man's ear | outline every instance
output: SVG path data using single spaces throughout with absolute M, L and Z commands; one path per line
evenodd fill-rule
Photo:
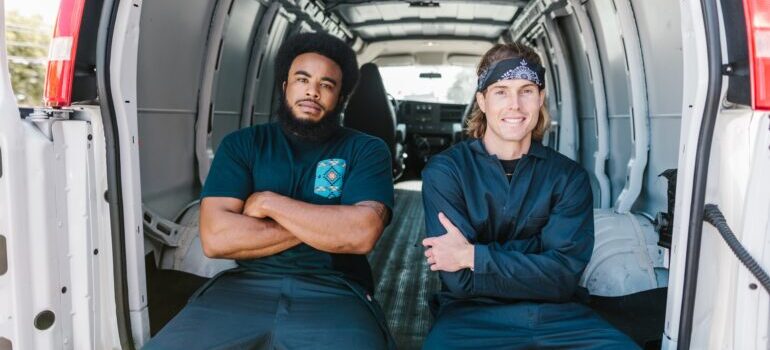
M 544 106 L 545 96 L 545 90 L 541 89 L 540 92 L 540 102 L 539 104 L 541 108 Z
M 286 89 L 287 81 L 284 81 L 282 84 L 282 89 L 285 95 Z
M 476 92 L 475 96 L 477 104 L 478 105 L 480 110 L 484 113 L 486 113 L 486 103 L 484 94 L 481 92 Z

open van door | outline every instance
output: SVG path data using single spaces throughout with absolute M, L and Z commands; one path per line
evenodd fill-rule
M 105 142 L 98 106 L 88 105 L 59 109 L 25 109 L 20 113 L 10 81 L 5 35 L 5 11 L 0 11 L 0 349 L 96 348 L 120 348 L 113 284 L 112 256 L 109 215 L 109 207 L 106 200 Z M 50 56 L 54 62 L 58 57 Z

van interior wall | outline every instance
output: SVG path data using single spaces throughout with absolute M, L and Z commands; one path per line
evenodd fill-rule
M 213 94 L 213 111 L 210 123 L 211 127 L 210 149 L 213 155 L 224 137 L 231 132 L 245 126 L 269 122 L 273 109 L 275 71 L 269 67 L 274 67 L 274 60 L 281 42 L 288 34 L 293 19 L 277 2 L 268 6 L 254 0 L 234 0 L 223 33 L 221 55 L 217 65 L 215 74 L 217 82 Z
M 208 43 L 210 27 L 201 23 L 211 24 L 216 2 L 175 0 L 168 2 L 152 2 L 143 7 L 141 22 L 138 79 L 138 105 L 142 192 L 143 204 L 164 218 L 173 219 L 180 210 L 199 196 L 201 182 L 198 178 L 198 161 L 195 154 L 196 138 L 196 123 L 199 111 L 200 88 L 207 57 L 206 53 L 214 44 L 219 51 L 214 68 L 210 106 L 209 137 L 206 141 L 211 159 L 223 137 L 245 125 L 260 124 L 268 121 L 274 104 L 274 70 L 265 67 L 272 67 L 279 45 L 289 33 L 293 17 L 285 11 L 268 11 L 271 7 L 264 2 L 249 0 L 234 0 L 228 10 L 220 40 Z
M 681 17 L 679 6 L 672 6 L 668 0 L 634 0 L 632 3 L 641 41 L 646 76 L 650 134 L 650 148 L 643 189 L 638 200 L 632 210 L 653 215 L 660 211 L 666 211 L 666 180 L 658 175 L 667 169 L 677 168 L 682 111 L 683 87 L 683 71 Z
M 177 211 L 196 198 L 200 191 L 195 156 L 195 128 L 201 69 L 204 63 L 208 25 L 201 25 L 210 23 L 215 2 L 209 1 L 170 0 L 145 2 L 142 7 L 138 62 L 137 91 L 140 162 L 141 173 L 142 203 L 164 217 L 173 218 Z
M 578 141 L 579 139 L 578 160 L 588 172 L 591 180 L 591 185 L 594 195 L 594 207 L 600 207 L 600 191 L 596 175 L 593 170 L 595 161 L 594 154 L 598 148 L 596 117 L 596 109 L 593 89 L 591 87 L 590 69 L 587 61 L 586 50 L 581 39 L 582 31 L 574 16 L 555 17 L 556 26 L 565 38 L 566 49 L 564 51 L 568 56 L 569 71 L 573 74 L 574 90 L 576 99 L 577 123 L 579 130 Z
M 212 150 L 215 150 L 223 138 L 230 132 L 240 127 L 242 115 L 242 101 L 245 88 L 247 83 L 246 79 L 251 57 L 251 49 L 258 31 L 259 23 L 255 18 L 260 18 L 265 14 L 267 7 L 256 1 L 234 1 L 223 34 L 220 45 L 220 55 L 215 68 L 215 77 L 216 81 L 213 93 L 213 110 L 210 121 Z
M 651 137 L 649 155 L 642 191 L 632 210 L 653 216 L 666 208 L 666 180 L 658 176 L 663 170 L 677 167 L 682 95 L 682 75 L 681 40 L 670 40 L 681 37 L 679 8 L 661 0 L 647 1 L 633 0 L 632 4 L 641 42 L 647 88 L 650 133 Z M 612 0 L 594 0 L 584 5 L 594 26 L 604 76 L 610 132 L 610 148 L 607 170 L 612 190 L 612 203 L 616 200 L 628 178 L 628 162 L 633 152 L 633 133 L 631 117 L 631 104 L 627 62 L 625 56 L 624 44 L 618 20 L 629 20 L 617 17 Z M 581 107 L 581 162 L 591 173 L 595 144 L 595 118 L 589 108 Z M 576 87 L 580 90 L 588 90 L 584 82 Z M 580 99 L 584 101 L 590 94 L 581 92 Z M 572 62 L 584 62 L 585 58 L 575 57 Z M 570 52 L 583 53 L 576 48 Z M 579 83 L 586 77 L 578 76 Z M 578 70 L 587 70 L 584 66 Z

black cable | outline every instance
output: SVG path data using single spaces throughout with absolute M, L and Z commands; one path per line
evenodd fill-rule
M 746 267 L 765 289 L 770 293 L 770 277 L 754 259 L 746 249 L 742 245 L 728 225 L 722 213 L 716 205 L 712 204 L 706 204 L 704 211 L 704 220 L 715 227 L 723 238 L 729 247 L 741 262 Z

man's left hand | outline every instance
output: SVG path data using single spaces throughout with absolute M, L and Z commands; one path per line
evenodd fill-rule
M 474 246 L 468 242 L 468 241 L 458 228 L 452 224 L 450 220 L 442 213 L 438 213 L 438 217 L 441 224 L 447 230 L 446 234 L 436 237 L 427 238 L 422 241 L 423 246 L 426 247 L 425 255 L 432 271 L 439 271 L 454 272 L 465 268 L 469 268 L 473 269 L 474 251 Z

